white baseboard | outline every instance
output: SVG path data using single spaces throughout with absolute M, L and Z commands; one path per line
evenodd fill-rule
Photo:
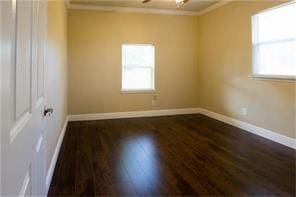
M 63 141 L 67 126 L 68 122 L 68 118 L 67 116 L 65 121 L 59 137 L 54 153 L 52 157 L 52 158 L 46 177 L 46 193 L 47 195 L 51 182 L 52 178 L 55 168 L 56 164 L 59 154 L 61 146 Z
M 252 124 L 248 123 L 232 118 L 201 108 L 182 108 L 178 109 L 171 109 L 159 110 L 139 111 L 123 112 L 103 113 L 93 114 L 89 114 L 69 115 L 69 121 L 74 121 L 97 120 L 111 119 L 130 118 L 143 117 L 166 116 L 173 115 L 192 114 L 197 114 L 199 113 L 218 120 L 239 128 L 249 132 L 260 136 L 270 140 L 276 142 L 294 149 L 296 149 L 296 139 L 282 135 L 276 132 L 256 126 Z
M 296 149 L 296 139 L 285 136 L 273 131 L 268 130 L 242 121 L 219 114 L 202 108 L 183 108 L 179 109 L 154 110 L 146 111 L 121 112 L 108 113 L 90 114 L 71 115 L 67 116 L 61 132 L 54 152 L 46 178 L 46 192 L 48 192 L 57 161 L 60 150 L 66 130 L 67 125 L 69 121 L 99 120 L 108 119 L 133 118 L 138 117 L 170 116 L 168 115 L 196 114 L 202 114 L 212 118 L 226 123 L 252 133 L 281 144 L 287 146 L 291 148 Z
M 200 109 L 200 113 L 207 116 L 212 118 L 226 123 L 244 130 L 249 132 L 260 136 L 270 140 L 276 142 L 294 149 L 296 149 L 296 139 L 282 135 L 276 132 L 259 127 L 252 124 L 248 123 L 235 119 L 216 113 L 205 109 Z
M 94 120 L 115 119 L 126 118 L 148 117 L 161 116 L 177 115 L 188 114 L 193 114 L 198 113 L 200 112 L 199 108 L 181 108 L 179 109 L 173 109 L 157 110 L 141 111 L 121 112 L 105 113 L 89 114 L 69 115 L 69 121 L 75 121 Z

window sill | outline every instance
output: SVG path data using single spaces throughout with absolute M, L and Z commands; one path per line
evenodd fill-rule
M 146 90 L 121 90 L 121 93 L 124 94 L 152 94 L 156 93 L 156 90 L 154 89 L 150 89 Z
M 250 78 L 260 80 L 266 80 L 281 81 L 292 82 L 296 82 L 296 77 L 294 76 L 289 76 L 273 75 L 264 75 L 252 74 L 248 76 Z

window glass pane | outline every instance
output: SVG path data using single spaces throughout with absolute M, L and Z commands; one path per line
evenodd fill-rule
M 289 5 L 288 5 L 277 8 L 258 14 L 255 18 L 257 25 L 258 30 L 257 35 L 257 42 L 265 42 L 278 40 L 296 38 L 296 27 L 295 23 L 296 19 L 296 4 L 294 3 Z
M 258 30 L 257 34 L 257 38 L 256 43 L 265 42 L 277 40 L 286 39 L 296 38 L 296 27 L 295 23 L 296 19 L 296 4 L 295 3 L 288 5 L 284 6 L 264 12 L 256 15 L 255 18 L 257 25 Z
M 154 45 L 123 45 L 122 48 L 122 90 L 153 90 L 154 88 Z
M 125 68 L 127 67 L 123 68 L 122 79 L 122 89 L 127 90 L 138 90 L 153 89 L 152 84 L 152 69 L 150 68 Z
M 127 66 L 134 67 L 154 67 L 154 47 L 151 45 L 123 45 L 122 52 L 123 50 L 123 62 L 122 62 L 124 67 L 129 67 Z
M 293 3 L 285 5 L 272 9 L 268 10 L 253 16 L 252 26 L 253 46 L 253 74 L 264 75 L 291 76 L 296 76 L 296 27 L 295 23 L 296 19 L 296 3 Z
M 256 62 L 255 65 L 257 65 L 257 71 L 255 71 L 259 74 L 272 75 L 296 75 L 296 41 L 292 41 L 290 42 L 274 43 L 258 45 L 255 50 L 257 54 Z

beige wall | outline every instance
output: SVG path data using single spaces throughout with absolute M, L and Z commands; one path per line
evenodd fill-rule
M 263 1 L 241 1 L 231 3 L 199 17 L 159 15 L 147 14 L 133 14 L 109 12 L 82 11 L 72 10 L 68 12 L 68 42 L 69 76 L 68 94 L 69 98 L 69 114 L 94 113 L 192 107 L 200 107 L 268 129 L 275 131 L 287 136 L 295 138 L 295 82 L 272 80 L 260 80 L 247 77 L 251 74 L 251 15 L 259 11 L 276 5 L 281 2 Z M 120 94 L 120 79 L 121 47 L 122 43 L 151 43 L 156 45 L 156 86 L 158 98 L 156 107 L 151 106 L 151 101 L 153 94 Z M 248 115 L 241 115 L 241 107 L 247 107 Z
M 67 111 L 67 28 L 67 18 L 66 11 L 65 2 L 61 1 L 48 1 L 47 14 L 47 37 L 46 60 L 46 69 L 45 73 L 46 87 L 45 86 L 46 94 L 46 103 L 48 107 L 52 107 L 54 109 L 54 113 L 49 117 L 47 119 L 46 137 L 47 149 L 47 170 L 49 166 L 61 131 L 66 117 Z
M 68 47 L 69 69 L 69 84 L 68 88 L 69 104 L 69 114 L 97 113 L 108 112 L 131 111 L 157 109 L 177 108 L 196 107 L 198 104 L 197 55 L 197 42 L 198 36 L 197 18 L 189 16 L 178 16 L 147 14 L 105 12 L 85 11 L 69 10 L 68 15 Z M 154 44 L 156 48 L 156 95 L 158 95 L 157 106 L 151 106 L 151 101 L 154 94 L 123 94 L 120 92 L 121 84 L 121 45 L 125 43 L 145 43 Z
M 280 81 L 272 80 L 260 80 L 247 77 L 251 74 L 252 59 L 251 48 L 251 15 L 263 9 L 269 8 L 275 5 L 279 4 L 279 2 L 256 1 L 233 2 L 200 17 L 199 18 L 200 42 L 199 65 L 199 82 L 200 80 L 199 93 L 201 95 L 200 106 L 207 109 L 268 129 L 279 132 L 281 134 L 295 138 L 295 82 Z M 248 107 L 248 115 L 243 116 L 240 111 L 242 107 Z

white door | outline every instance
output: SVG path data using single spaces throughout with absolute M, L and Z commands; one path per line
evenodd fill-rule
M 1 174 L 2 190 L 2 195 L 17 196 L 30 196 L 35 195 L 40 196 L 45 194 L 45 163 L 44 130 L 45 126 L 44 109 L 45 104 L 44 93 L 44 54 L 46 26 L 46 0 L 6 0 L 1 2 L 1 105 L 1 126 L 2 170 Z

